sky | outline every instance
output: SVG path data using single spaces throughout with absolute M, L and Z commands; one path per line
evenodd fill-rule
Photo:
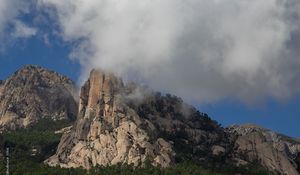
M 0 0 L 0 79 L 5 79 L 16 70 L 27 64 L 35 64 L 51 69 L 68 76 L 80 85 L 86 80 L 89 72 L 92 68 L 99 68 L 115 72 L 126 80 L 132 79 L 148 85 L 155 90 L 175 94 L 221 123 L 225 127 L 232 124 L 254 123 L 284 134 L 300 138 L 299 118 L 300 95 L 300 2 L 293 0 L 174 0 L 70 0 L 61 1 L 57 0 Z

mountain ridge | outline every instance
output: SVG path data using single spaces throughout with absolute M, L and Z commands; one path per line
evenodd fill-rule
M 233 132 L 229 128 L 225 130 L 216 122 L 212 120 L 205 114 L 200 112 L 195 108 L 184 103 L 180 98 L 167 94 L 163 96 L 159 93 L 150 90 L 131 83 L 125 85 L 122 80 L 109 73 L 107 74 L 101 71 L 93 70 L 89 79 L 82 88 L 80 96 L 79 121 L 72 131 L 64 135 L 56 154 L 45 162 L 52 166 L 59 165 L 65 167 L 76 167 L 81 166 L 88 169 L 97 165 L 112 165 L 118 163 L 122 163 L 138 165 L 142 163 L 149 155 L 135 149 L 139 147 L 152 150 L 152 148 L 141 146 L 138 137 L 147 138 L 145 143 L 151 143 L 148 141 L 159 139 L 165 143 L 165 147 L 171 151 L 159 158 L 150 157 L 150 161 L 155 165 L 168 166 L 182 158 L 200 162 L 204 161 L 213 161 L 217 159 L 224 159 L 225 162 L 235 162 L 238 164 L 245 164 L 257 160 L 261 162 L 263 166 L 273 171 L 277 171 L 282 174 L 298 175 L 296 163 L 291 163 L 294 159 L 295 153 L 290 155 L 278 148 L 274 140 L 267 140 L 263 134 L 268 130 L 252 125 L 245 125 L 238 128 L 248 131 L 242 134 L 238 132 Z M 139 131 L 121 127 L 123 123 L 132 123 Z M 263 147 L 251 147 L 252 150 L 248 150 L 248 142 L 264 145 Z M 105 150 L 109 148 L 110 159 L 103 162 L 107 157 L 101 154 L 109 154 L 98 150 Z M 284 146 L 292 144 L 288 141 L 280 142 Z M 144 159 L 135 159 L 134 155 L 144 156 Z M 119 131 L 120 126 L 124 131 L 120 136 Z M 251 151 L 261 154 L 261 156 L 253 155 Z M 90 118 L 84 122 L 80 118 Z M 158 152 L 163 152 L 164 148 L 159 148 Z M 280 155 L 277 159 L 273 153 Z M 100 128 L 111 128 L 107 130 L 98 129 Z M 275 160 L 267 160 L 268 156 Z M 251 131 L 257 131 L 254 136 Z M 140 136 L 136 133 L 145 133 Z M 127 147 L 118 146 L 118 143 Z M 248 141 L 248 137 L 254 138 Z M 154 161 L 157 159 L 161 160 L 158 162 Z M 184 105 L 186 109 L 182 110 Z M 105 144 L 101 142 L 106 140 Z M 296 143 L 299 147 L 300 143 Z M 299 152 L 298 148 L 295 152 Z M 118 115 L 122 116 L 120 119 Z
M 82 87 L 79 96 L 73 91 L 76 87 L 70 79 L 55 72 L 38 66 L 28 65 L 17 71 L 0 85 L 0 114 L 10 111 L 16 114 L 25 114 L 33 120 L 27 125 L 11 125 L 23 120 L 21 116 L 14 117 L 10 122 L 2 123 L 2 127 L 13 132 L 17 129 L 32 126 L 41 119 L 58 120 L 70 120 L 72 126 L 59 130 L 56 134 L 64 133 L 57 148 L 56 153 L 46 160 L 45 163 L 52 166 L 59 166 L 68 168 L 75 167 L 81 167 L 88 169 L 101 165 L 106 166 L 121 164 L 131 164 L 138 167 L 148 161 L 154 166 L 167 167 L 187 160 L 213 166 L 222 166 L 222 164 L 232 164 L 241 166 L 257 162 L 269 170 L 278 174 L 299 175 L 300 159 L 300 144 L 299 139 L 289 137 L 252 124 L 234 125 L 224 128 L 206 114 L 199 111 L 191 105 L 185 103 L 178 97 L 168 94 L 163 95 L 148 88 L 133 82 L 124 83 L 121 78 L 116 76 L 112 73 L 96 69 L 91 71 L 90 77 Z M 3 120 L 3 115 L 0 115 L 0 122 Z M 37 114 L 36 109 L 42 109 Z M 50 108 L 51 104 L 56 104 Z M 23 106 L 25 101 L 27 105 Z M 28 98 L 32 96 L 36 98 Z

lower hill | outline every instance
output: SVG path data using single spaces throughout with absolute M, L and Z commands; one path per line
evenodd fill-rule
M 55 72 L 38 66 L 28 65 L 15 72 L 14 74 L 4 81 L 0 83 L 0 132 L 14 130 L 29 127 L 37 122 L 41 119 L 62 120 L 67 120 L 72 121 L 76 120 L 77 108 L 76 95 L 76 85 L 68 78 Z
M 300 144 L 299 140 L 285 136 L 269 130 L 253 125 L 249 124 L 247 125 L 237 126 L 237 125 L 229 127 L 227 131 L 236 137 L 234 144 L 234 151 L 232 152 L 232 156 L 237 163 L 238 164 L 246 164 L 252 161 L 259 161 L 260 164 L 265 167 L 272 171 L 276 171 L 280 174 L 295 175 L 299 175 L 300 165 L 299 161 L 300 157 Z

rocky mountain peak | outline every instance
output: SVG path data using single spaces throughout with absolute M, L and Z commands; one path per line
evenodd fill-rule
M 18 85 L 33 86 L 42 86 L 49 85 L 47 86 L 53 85 L 56 83 L 64 84 L 66 85 L 71 84 L 75 84 L 68 77 L 61 75 L 56 72 L 34 65 L 27 65 L 17 71 L 10 77 L 5 81 L 5 85 L 18 86 Z
M 67 77 L 41 67 L 32 65 L 27 65 L 17 71 L 0 86 L 0 130 L 2 131 L 7 129 L 12 130 L 26 127 L 34 123 L 43 118 L 50 118 L 54 120 L 59 120 L 63 119 L 72 120 L 76 118 L 77 109 L 76 94 L 76 88 L 73 82 Z
M 250 124 L 246 124 L 244 125 L 234 125 L 227 128 L 228 132 L 232 134 L 236 134 L 237 138 L 235 142 L 235 151 L 234 156 L 238 162 L 242 164 L 248 161 L 260 161 L 261 164 L 267 168 L 272 171 L 276 171 L 281 174 L 298 175 L 299 164 L 297 161 L 299 155 L 300 149 L 300 144 L 299 140 L 282 135 L 270 130 L 261 127 L 256 125 Z
M 190 156 L 195 152 L 203 152 L 199 156 L 195 156 L 195 159 L 199 159 L 203 156 L 212 155 L 219 155 L 225 152 L 226 142 L 226 135 L 220 127 L 206 116 L 190 106 L 183 104 L 181 99 L 171 95 L 161 96 L 160 94 L 132 84 L 124 85 L 121 79 L 112 74 L 97 70 L 93 70 L 89 78 L 81 89 L 80 98 L 79 116 L 72 130 L 63 136 L 57 150 L 56 154 L 47 160 L 46 163 L 53 166 L 58 165 L 64 167 L 83 167 L 87 169 L 97 165 L 111 165 L 120 163 L 132 164 L 136 166 L 141 164 L 148 159 L 153 165 L 168 166 L 175 162 L 175 150 L 185 148 L 187 151 L 186 156 Z M 139 101 L 133 94 L 139 90 Z M 188 109 L 182 111 L 183 107 Z
M 116 77 L 113 73 L 104 73 L 103 71 L 95 69 L 91 71 L 89 80 L 86 83 L 83 87 L 81 91 L 80 98 L 80 106 L 81 104 L 80 111 L 82 106 L 85 106 L 91 109 L 95 109 L 96 106 L 98 102 L 107 103 L 110 98 L 111 98 L 123 88 L 123 83 L 121 79 Z
M 105 73 L 99 70 L 94 70 L 90 72 L 90 77 L 81 89 L 80 98 L 79 116 L 74 126 L 71 131 L 63 136 L 58 147 L 57 153 L 46 161 L 49 165 L 59 165 L 63 167 L 77 167 L 81 166 L 87 169 L 97 165 L 111 165 L 119 163 L 124 163 L 138 165 L 145 161 L 148 157 L 156 165 L 166 166 L 170 164 L 173 153 L 170 143 L 161 138 L 157 138 L 152 142 L 150 142 L 148 133 L 141 128 L 141 119 L 136 112 L 124 103 L 124 86 L 122 80 L 110 73 Z

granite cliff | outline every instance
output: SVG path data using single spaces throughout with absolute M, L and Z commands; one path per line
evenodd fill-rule
M 29 65 L 22 68 L 16 72 L 10 77 L 7 80 L 0 82 L 0 131 L 9 130 L 15 130 L 19 128 L 25 128 L 37 122 L 39 119 L 46 118 L 53 120 L 64 120 L 62 119 L 73 121 L 76 119 L 77 112 L 76 91 L 74 83 L 68 78 L 52 71 L 37 66 Z
M 92 70 L 90 77 L 81 89 L 78 118 L 73 127 L 68 129 L 62 137 L 56 153 L 44 162 L 52 166 L 71 167 L 82 167 L 89 169 L 98 165 L 131 164 L 135 166 L 141 165 L 148 159 L 153 165 L 165 167 L 184 160 L 191 160 L 206 164 L 212 161 L 212 164 L 225 163 L 241 165 L 257 162 L 269 170 L 278 174 L 299 175 L 300 143 L 299 140 L 287 137 L 265 129 L 251 125 L 237 126 L 237 125 L 224 129 L 217 122 L 212 120 L 204 113 L 185 103 L 179 98 L 169 94 L 163 95 L 131 82 L 126 84 L 112 73 L 108 73 L 98 70 Z
M 257 161 L 265 167 L 272 171 L 276 171 L 280 174 L 294 175 L 298 175 L 299 171 L 300 141 L 297 139 L 291 138 L 277 133 L 260 127 L 255 125 L 247 124 L 249 125 L 242 125 L 240 126 L 234 125 L 228 128 L 228 132 L 234 135 L 236 133 L 237 137 L 234 144 L 235 148 L 233 155 L 238 164 L 246 164 L 252 161 Z
M 199 156 L 193 156 L 198 159 L 203 158 L 208 154 L 214 154 L 218 155 L 225 152 L 226 142 L 226 133 L 214 122 L 188 105 L 184 106 L 186 112 L 183 112 L 183 105 L 182 101 L 175 97 L 170 96 L 166 97 L 161 96 L 153 92 L 132 83 L 125 85 L 122 80 L 109 73 L 105 73 L 101 71 L 93 70 L 88 81 L 84 85 L 81 90 L 79 106 L 79 113 L 78 120 L 70 131 L 63 135 L 56 154 L 47 160 L 46 163 L 53 166 L 59 165 L 63 167 L 77 167 L 81 166 L 87 169 L 97 165 L 111 165 L 121 163 L 140 165 L 148 159 L 154 165 L 165 167 L 175 162 L 176 155 L 176 147 L 179 146 L 177 149 L 185 149 L 191 154 L 186 156 L 192 157 L 192 153 L 199 152 Z M 144 96 L 141 98 L 136 96 L 137 91 Z

